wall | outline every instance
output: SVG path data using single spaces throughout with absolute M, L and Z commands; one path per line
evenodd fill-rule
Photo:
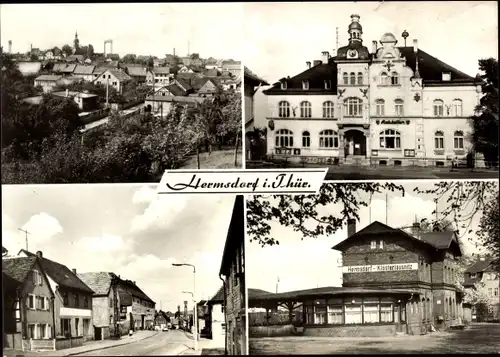
M 9 348 L 18 350 L 22 350 L 22 337 L 21 333 L 16 333 L 10 334 L 4 333 L 4 345 L 3 343 L 4 348 Z
M 60 338 L 56 339 L 55 346 L 56 344 L 56 350 L 58 350 L 77 347 L 83 346 L 83 341 L 84 343 L 83 337 L 74 337 L 70 338 Z
M 94 327 L 105 327 L 110 325 L 110 315 L 113 315 L 113 310 L 109 306 L 109 296 L 100 296 L 98 297 L 92 297 L 92 319 Z
M 288 325 L 278 325 L 272 326 L 274 325 L 266 326 L 249 326 L 249 338 L 262 337 L 272 337 L 289 336 L 293 336 L 295 333 L 295 327 L 290 324 Z
M 32 275 L 30 274 L 25 283 L 21 295 L 23 298 L 21 305 L 23 313 L 22 315 L 25 326 L 29 323 L 46 324 L 53 325 L 53 309 L 51 297 L 52 294 L 47 280 L 42 278 L 42 285 L 35 285 L 33 281 Z M 37 296 L 43 296 L 48 298 L 48 306 L 47 310 L 33 309 L 27 308 L 26 295 L 29 294 L 33 294 Z M 35 265 L 34 269 L 41 273 L 43 277 L 44 276 L 39 268 Z
M 74 299 L 72 295 L 73 291 L 60 287 L 58 291 L 56 291 L 55 302 L 55 313 L 56 335 L 57 336 L 63 337 L 61 327 L 61 318 L 67 318 L 71 320 L 71 335 L 75 337 L 82 336 L 85 333 L 88 338 L 94 335 L 92 319 L 92 294 L 89 293 L 77 292 L 78 298 L 78 303 L 79 307 L 76 307 Z M 89 320 L 89 331 L 83 331 L 83 319 Z M 62 293 L 68 292 L 68 305 L 64 306 Z M 87 296 L 88 300 L 88 308 L 83 308 L 84 296 Z M 78 336 L 77 335 L 76 322 L 75 318 L 78 318 Z
M 304 327 L 304 336 L 319 337 L 371 337 L 394 336 L 396 335 L 396 326 L 392 324 L 388 325 L 367 326 L 352 325 L 354 326 L 345 325 L 339 326 L 317 327 Z

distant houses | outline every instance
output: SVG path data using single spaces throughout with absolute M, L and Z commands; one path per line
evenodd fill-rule
M 95 79 L 95 83 L 101 85 L 108 85 L 114 88 L 120 93 L 122 92 L 124 84 L 128 81 L 132 79 L 130 76 L 123 71 L 118 69 L 107 69 Z

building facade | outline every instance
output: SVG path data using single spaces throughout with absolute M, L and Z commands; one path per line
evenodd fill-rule
M 117 294 L 119 299 L 120 311 L 120 324 L 124 330 L 127 328 L 134 331 L 154 328 L 155 312 L 155 302 L 148 297 L 136 284 L 134 281 L 126 280 L 119 278 L 117 284 Z
M 226 326 L 224 307 L 224 286 L 222 286 L 217 292 L 207 303 L 207 313 L 205 317 L 205 323 L 207 335 L 213 340 L 216 346 L 221 348 L 225 346 Z
M 42 87 L 44 93 L 48 93 L 52 91 L 57 86 L 62 84 L 63 77 L 59 75 L 41 75 L 34 80 L 34 86 L 37 87 L 39 86 Z
M 352 163 L 390 165 L 419 165 L 434 166 L 451 165 L 452 160 L 465 158 L 471 151 L 471 144 L 468 139 L 471 130 L 467 119 L 472 116 L 481 96 L 480 81 L 446 64 L 419 48 L 417 40 L 413 40 L 413 46 L 406 46 L 408 33 L 402 33 L 406 45 L 397 47 L 398 41 L 392 33 L 385 33 L 378 43 L 373 41 L 371 51 L 363 45 L 362 32 L 359 15 L 352 15 L 348 30 L 350 38 L 347 46 L 339 48 L 335 56 L 323 51 L 321 60 L 306 63 L 306 70 L 296 76 L 284 78 L 264 92 L 267 96 L 267 116 L 268 140 L 267 155 L 272 156 L 286 156 L 296 161 L 320 163 Z
M 95 80 L 95 83 L 99 85 L 107 85 L 111 86 L 116 89 L 120 93 L 122 93 L 123 87 L 127 81 L 131 80 L 130 76 L 124 72 L 118 69 L 106 69 L 103 73 L 99 74 Z

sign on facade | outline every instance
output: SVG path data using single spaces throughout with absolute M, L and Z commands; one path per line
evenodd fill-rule
M 342 266 L 342 273 L 361 273 L 384 272 L 401 271 L 414 270 L 418 270 L 418 263 L 405 263 L 403 264 L 386 264 L 376 265 L 354 266 Z

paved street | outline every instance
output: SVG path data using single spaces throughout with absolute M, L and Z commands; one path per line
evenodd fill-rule
M 500 353 L 500 323 L 481 323 L 471 325 L 464 331 L 437 332 L 421 336 L 400 336 L 394 337 L 364 338 L 293 337 L 257 338 L 250 339 L 250 354 L 264 355 L 269 354 L 342 354 L 385 353 L 390 354 L 399 353 L 403 354 L 424 353 Z

